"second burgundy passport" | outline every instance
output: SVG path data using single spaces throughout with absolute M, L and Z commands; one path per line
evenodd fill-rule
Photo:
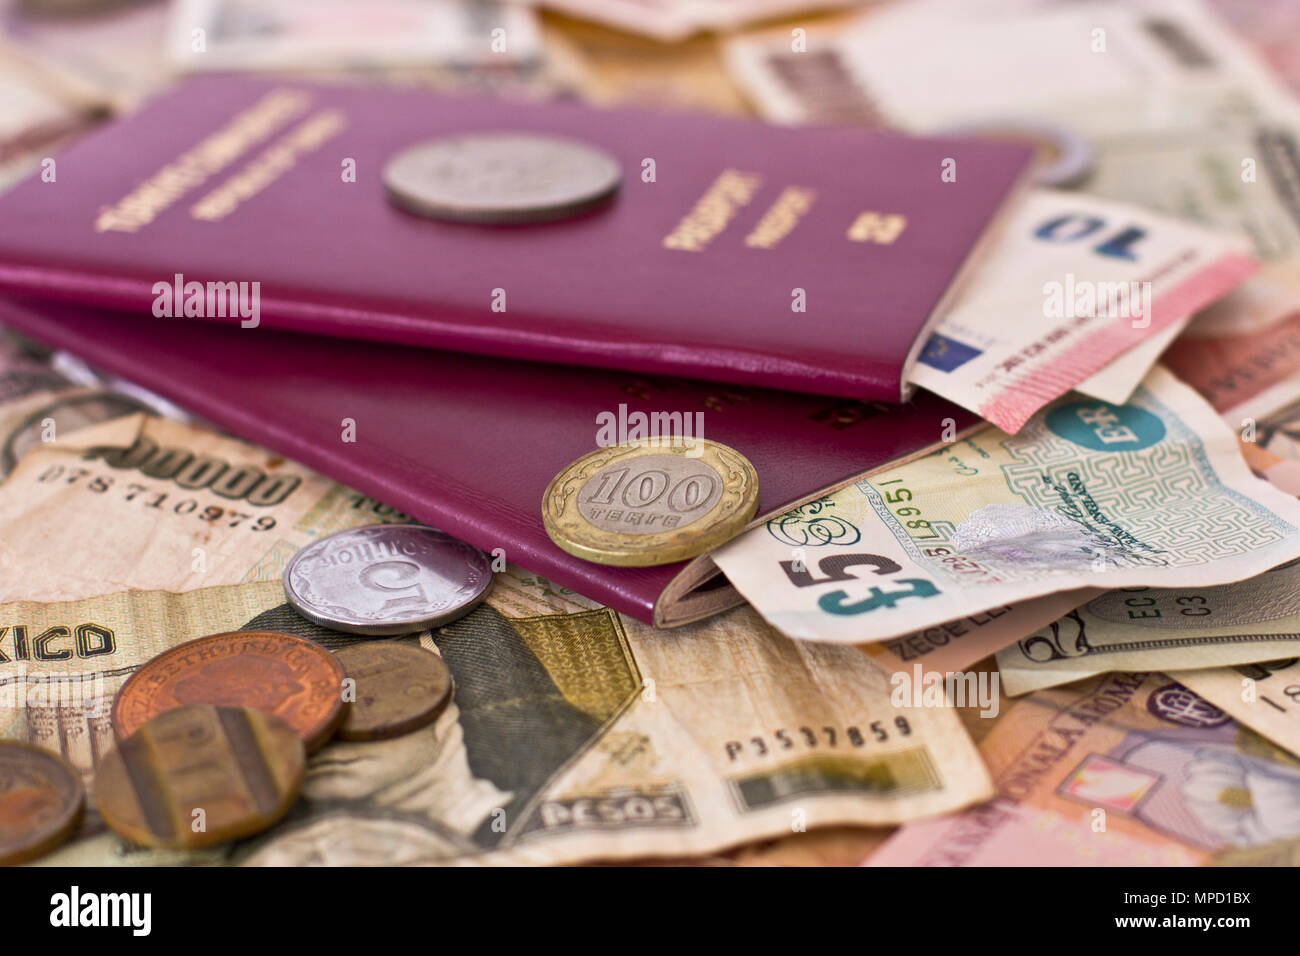
M 557 472 L 598 445 L 603 422 L 638 412 L 680 413 L 703 425 L 702 436 L 730 445 L 750 459 L 758 473 L 761 517 L 899 458 L 914 455 L 979 422 L 973 415 L 928 393 L 894 406 L 642 375 L 492 359 L 322 337 L 119 315 L 77 307 L 26 304 L 0 299 L 0 322 L 155 391 L 194 413 L 489 552 L 502 548 L 508 560 L 631 616 L 663 626 L 689 622 L 742 602 L 731 588 L 695 589 L 713 567 L 706 561 L 636 569 L 588 563 L 557 548 L 544 531 L 541 508 L 545 488 Z M 345 418 L 355 424 L 355 442 L 340 441 Z

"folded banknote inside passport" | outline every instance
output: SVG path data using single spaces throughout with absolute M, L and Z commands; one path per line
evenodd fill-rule
M 758 474 L 759 504 L 754 524 L 818 497 L 888 463 L 911 458 L 982 425 L 973 414 L 925 392 L 898 406 L 654 376 L 462 355 L 389 344 L 126 315 L 72 305 L 35 304 L 0 298 L 0 323 L 162 395 L 182 408 L 491 553 L 640 620 L 666 627 L 689 623 L 743 602 L 707 557 L 656 567 L 618 567 L 589 563 L 558 548 L 544 531 L 541 506 L 546 486 L 565 465 L 601 444 L 620 440 L 618 424 L 666 415 L 691 424 L 693 435 L 722 442 L 749 458 Z M 101 460 L 138 465 L 158 489 L 191 460 L 185 449 L 141 448 Z M 47 413 L 37 408 L 28 419 L 39 424 Z M 184 496 L 204 493 L 188 483 Z
M 852 129 L 785 129 L 732 119 L 435 96 L 429 94 L 215 76 L 186 81 L 133 115 L 75 143 L 49 168 L 0 197 L 0 289 L 137 313 L 403 343 L 504 357 L 621 369 L 878 401 L 900 401 L 912 363 L 1017 191 L 1033 152 L 1026 146 L 958 138 L 920 138 Z M 560 221 L 486 225 L 429 218 L 398 207 L 384 169 L 397 154 L 430 139 L 485 132 L 558 137 L 611 159 L 606 200 Z M 467 161 L 482 185 L 492 168 Z

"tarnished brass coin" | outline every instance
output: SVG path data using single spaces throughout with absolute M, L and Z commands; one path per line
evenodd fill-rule
M 446 706 L 451 697 L 452 679 L 449 670 L 438 656 L 413 644 L 390 641 L 370 641 L 343 648 L 335 653 L 345 672 L 345 678 L 354 681 L 355 694 L 337 734 L 343 740 L 362 741 L 386 739 L 403 735 L 431 723 Z
M 0 741 L 0 865 L 12 865 L 35 859 L 51 851 L 67 839 L 80 824 L 84 808 L 84 790 L 78 772 L 60 757 L 42 748 L 21 741 Z
M 253 708 L 279 717 L 300 734 L 310 752 L 327 741 L 343 718 L 342 668 L 333 654 L 311 641 L 277 632 L 239 631 L 208 636 L 178 645 L 151 659 L 125 682 L 115 698 L 112 711 L 112 725 L 119 740 L 127 738 L 155 716 L 170 709 L 193 704 Z
M 758 503 L 758 479 L 753 465 L 736 450 L 706 439 L 635 442 L 599 449 L 576 460 L 553 479 L 543 498 L 543 522 L 552 540 L 568 553 L 597 563 L 622 566 L 647 566 L 671 563 L 693 557 L 719 546 L 741 531 L 754 514 Z
M 272 715 L 251 709 L 197 705 L 171 709 L 151 719 L 101 760 L 93 783 L 96 805 L 111 830 L 139 845 L 196 849 L 248 836 L 268 828 L 286 814 L 296 798 L 304 778 L 306 757 L 301 737 L 287 723 Z

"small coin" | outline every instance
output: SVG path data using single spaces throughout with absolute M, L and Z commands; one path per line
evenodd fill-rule
M 129 737 L 155 716 L 178 707 L 197 704 L 252 708 L 277 716 L 302 737 L 309 752 L 327 741 L 343 718 L 343 670 L 333 654 L 313 642 L 287 634 L 259 631 L 240 631 L 208 636 L 180 644 L 151 659 L 125 682 L 113 701 L 112 724 L 119 741 Z
M 494 579 L 490 562 L 483 552 L 440 531 L 422 525 L 386 524 L 349 529 L 328 536 L 299 551 L 284 570 L 283 581 L 288 601 L 301 615 L 327 628 L 370 636 L 398 635 L 440 626 L 462 617 L 481 602 Z
M 594 451 L 573 462 L 552 480 L 543 498 L 543 522 L 552 540 L 568 553 L 597 563 L 622 566 L 651 566 L 683 560 L 713 549 L 740 532 L 755 513 L 758 499 L 758 477 L 752 464 L 736 450 L 704 438 L 681 442 L 651 441 L 612 446 Z
M 384 168 L 383 179 L 390 200 L 411 212 L 437 219 L 480 224 L 511 224 L 544 222 L 573 217 L 591 210 L 610 199 L 620 186 L 621 172 L 617 159 L 603 150 L 569 139 L 527 132 L 489 132 L 451 136 L 416 144 L 394 155 Z
M 1086 139 L 1067 127 L 1036 121 L 1010 119 L 995 120 L 945 129 L 939 135 L 952 136 L 965 136 L 1020 143 L 1035 148 L 1034 182 L 1039 185 L 1061 187 L 1075 185 L 1087 177 L 1095 167 L 1095 152 Z
M 51 851 L 67 839 L 80 824 L 84 808 L 85 796 L 80 776 L 74 768 L 57 755 L 31 744 L 7 740 L 0 742 L 0 865 L 12 865 L 35 859 Z
M 250 708 L 192 705 L 165 711 L 147 722 L 102 759 L 93 782 L 96 805 L 108 826 L 120 835 L 140 845 L 185 848 L 207 847 L 262 831 L 283 817 L 295 800 L 304 778 L 306 758 L 301 736 L 282 719 Z
M 338 732 L 340 739 L 356 741 L 380 740 L 404 735 L 434 721 L 451 698 L 452 680 L 449 670 L 437 655 L 412 644 L 389 641 L 372 641 L 349 646 L 335 652 L 347 677 L 355 681 L 355 697 Z

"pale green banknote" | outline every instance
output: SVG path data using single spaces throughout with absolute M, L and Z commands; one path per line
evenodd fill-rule
M 991 428 L 907 464 L 885 470 L 829 496 L 772 519 L 715 552 L 713 557 L 735 586 L 775 626 L 792 637 L 856 643 L 884 639 L 1053 592 L 1085 587 L 1210 586 L 1245 579 L 1300 556 L 1300 502 L 1252 475 L 1239 455 L 1236 439 L 1201 398 L 1167 372 L 1157 368 L 1123 407 L 1073 396 L 1054 402 L 1013 437 Z

